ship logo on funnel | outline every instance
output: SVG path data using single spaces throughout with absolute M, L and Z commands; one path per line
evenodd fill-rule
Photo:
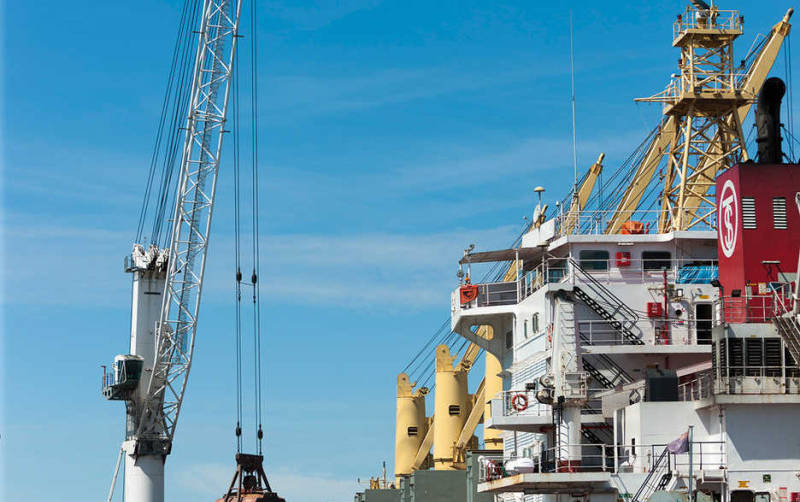
M 718 216 L 718 230 L 720 246 L 725 257 L 730 258 L 733 254 L 737 241 L 739 213 L 735 188 L 731 180 L 727 180 L 723 186 L 719 201 Z

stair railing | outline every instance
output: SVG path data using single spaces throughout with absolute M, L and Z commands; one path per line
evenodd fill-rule
M 662 480 L 666 474 L 669 474 L 670 463 L 669 458 L 670 453 L 667 447 L 665 447 L 640 487 L 630 502 L 643 502 L 649 498 L 661 485 L 663 489 Z
M 611 313 L 613 317 L 619 314 L 627 320 L 637 321 L 639 318 L 638 314 L 629 307 L 600 282 L 596 280 L 593 276 L 580 266 L 578 262 L 572 258 L 568 258 L 569 262 L 573 271 L 574 282 L 577 278 L 592 290 L 596 295 L 600 297 L 607 303 L 611 305 L 616 309 Z

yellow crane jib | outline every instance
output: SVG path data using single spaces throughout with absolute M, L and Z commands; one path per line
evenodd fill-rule
M 562 228 L 562 232 L 567 234 L 572 233 L 579 222 L 580 217 L 580 213 L 585 207 L 597 181 L 603 169 L 603 161 L 606 154 L 600 153 L 598 159 L 589 169 L 585 178 L 580 187 L 573 196 L 571 204 L 563 223 Z

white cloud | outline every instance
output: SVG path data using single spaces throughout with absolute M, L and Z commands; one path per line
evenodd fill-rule
M 365 109 L 391 104 L 402 103 L 454 93 L 531 80 L 536 76 L 530 72 L 517 69 L 496 69 L 492 72 L 476 71 L 460 68 L 423 67 L 410 69 L 398 68 L 388 68 L 369 73 L 326 76 L 297 74 L 285 75 L 267 75 L 265 79 L 270 90 L 270 98 L 262 105 L 264 112 L 270 115 L 291 113 L 292 121 L 301 116 L 309 116 Z
M 482 249 L 490 249 L 508 244 L 516 235 L 517 228 L 508 226 L 489 229 L 456 231 L 416 235 L 383 233 L 376 234 L 343 235 L 297 234 L 264 237 L 260 245 L 263 251 L 261 281 L 262 298 L 295 303 L 334 304 L 350 307 L 410 307 L 445 306 L 449 304 L 448 290 L 455 285 L 455 270 L 462 251 L 468 244 L 475 243 Z M 222 292 L 223 301 L 228 298 L 229 277 L 216 268 L 208 274 L 212 289 Z M 229 241 L 221 245 L 230 246 Z
M 412 235 L 387 233 L 350 235 L 326 234 L 294 234 L 265 236 L 261 242 L 262 257 L 261 288 L 263 298 L 270 301 L 311 304 L 330 303 L 352 307 L 422 307 L 448 304 L 447 292 L 454 284 L 454 271 L 461 251 L 468 243 L 475 242 L 483 249 L 504 245 L 516 236 L 514 227 Z M 122 258 L 128 249 L 129 233 L 95 228 L 35 226 L 13 226 L 6 228 L 6 238 L 15 243 L 14 250 L 25 250 L 9 257 L 2 272 L 5 283 L 26 286 L 10 289 L 6 299 L 7 304 L 43 304 L 70 305 L 76 303 L 120 307 L 126 304 L 129 293 L 129 280 L 122 272 Z M 229 235 L 216 235 L 212 243 L 204 288 L 204 300 L 214 302 L 227 302 L 230 298 L 233 241 Z
M 351 500 L 354 494 L 359 488 L 355 480 L 340 479 L 326 474 L 310 473 L 302 473 L 301 467 L 292 472 L 286 468 L 271 470 L 267 469 L 267 475 L 273 490 L 286 500 L 292 502 L 342 502 Z M 231 466 L 222 464 L 197 464 L 182 469 L 175 475 L 178 486 L 187 496 L 185 500 L 213 500 L 224 495 L 224 491 L 229 484 L 233 473 Z

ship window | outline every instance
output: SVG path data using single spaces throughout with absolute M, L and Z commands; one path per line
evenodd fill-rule
M 460 406 L 458 405 L 450 405 L 448 410 L 449 414 L 449 415 L 453 416 L 460 415 Z
M 579 254 L 579 258 L 580 266 L 586 270 L 597 271 L 608 270 L 609 266 L 609 252 L 605 250 L 582 250 Z
M 523 333 L 525 339 L 527 339 L 529 337 L 528 328 L 528 320 L 526 319 L 523 324 L 524 324 L 524 328 Z
M 756 229 L 756 220 L 755 203 L 755 199 L 751 197 L 742 197 L 741 201 L 742 209 L 742 229 Z
M 507 349 L 509 349 L 513 347 L 513 332 L 509 330 L 506 334 L 505 339 L 505 344 Z
M 642 266 L 644 270 L 662 270 L 671 268 L 671 253 L 667 251 L 643 251 L 641 256 L 642 258 Z
M 773 221 L 774 229 L 787 229 L 786 199 L 785 197 L 777 197 L 773 199 Z
M 418 428 L 414 426 L 412 426 L 407 429 L 408 436 L 417 436 L 418 434 Z
M 532 317 L 531 325 L 532 333 L 538 333 L 539 331 L 539 313 L 535 313 Z
M 771 498 L 770 499 L 770 494 L 767 492 L 759 492 L 755 494 L 755 502 L 770 502 Z M 769 482 L 767 478 L 771 475 L 766 474 L 768 475 L 764 475 L 764 482 Z

